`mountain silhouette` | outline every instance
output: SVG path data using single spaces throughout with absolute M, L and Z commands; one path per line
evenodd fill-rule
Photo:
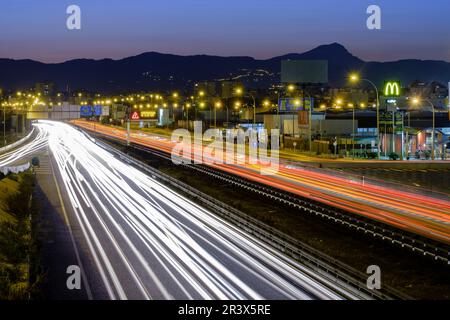
M 345 86 L 348 73 L 356 71 L 381 86 L 385 80 L 398 80 L 407 85 L 416 80 L 427 82 L 436 81 L 443 83 L 450 81 L 450 63 L 444 61 L 422 60 L 402 60 L 390 62 L 366 62 L 353 55 L 341 44 L 334 43 L 326 45 L 322 45 L 312 50 L 302 53 L 293 53 L 264 60 L 259 60 L 249 57 L 227 57 L 204 55 L 183 56 L 150 52 L 118 60 L 106 59 L 97 60 L 89 59 L 79 59 L 58 63 L 45 63 L 29 60 L 0 59 L 0 87 L 9 90 L 23 90 L 33 86 L 39 82 L 52 82 L 59 91 L 69 87 L 72 91 L 81 89 L 103 93 L 115 93 L 133 91 L 166 90 L 188 88 L 196 82 L 225 79 L 238 79 L 251 87 L 265 87 L 280 81 L 280 66 L 282 60 L 327 60 L 329 64 L 329 86 Z

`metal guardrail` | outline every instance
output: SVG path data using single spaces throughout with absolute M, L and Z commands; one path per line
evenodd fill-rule
M 413 299 L 393 288 L 384 285 L 381 291 L 368 289 L 366 283 L 367 275 L 331 257 L 292 237 L 287 235 L 228 205 L 186 184 L 161 172 L 138 160 L 129 156 L 118 150 L 97 141 L 96 143 L 114 153 L 123 160 L 137 167 L 151 175 L 153 178 L 172 186 L 193 198 L 207 207 L 223 218 L 232 223 L 237 227 L 241 227 L 245 231 L 288 256 L 302 263 L 336 284 L 341 285 L 345 283 L 364 295 L 377 299 Z
M 450 247 L 427 238 L 398 229 L 351 213 L 303 199 L 297 196 L 282 192 L 274 188 L 247 181 L 237 177 L 210 168 L 197 166 L 190 166 L 191 168 L 256 193 L 309 213 L 345 226 L 391 243 L 420 254 L 424 256 L 429 256 L 435 260 L 443 262 L 450 266 Z
M 196 165 L 185 165 L 189 168 L 211 176 L 239 187 L 279 202 L 291 207 L 297 208 L 302 211 L 342 225 L 354 230 L 373 236 L 375 238 L 390 242 L 392 244 L 419 254 L 450 265 L 450 246 L 442 244 L 436 241 L 398 229 L 376 221 L 341 210 L 318 203 L 309 199 L 304 199 L 296 195 L 281 191 L 275 188 L 249 181 L 239 177 L 206 166 Z M 171 161 L 171 159 L 165 153 L 137 145 L 131 145 L 134 149 L 153 154 Z
M 35 129 L 34 130 L 34 126 L 32 130 L 32 131 L 25 137 L 11 144 L 7 145 L 4 147 L 0 148 L 0 154 L 1 154 L 13 149 L 22 144 L 30 138 L 33 134 Z

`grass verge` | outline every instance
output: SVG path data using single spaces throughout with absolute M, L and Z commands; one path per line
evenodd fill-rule
M 32 218 L 37 212 L 37 204 L 33 199 L 35 178 L 31 170 L 17 175 L 13 174 L 9 175 L 0 180 L 0 300 L 22 300 L 29 299 L 38 291 L 39 275 L 35 262 L 37 255 L 37 247 L 33 241 Z

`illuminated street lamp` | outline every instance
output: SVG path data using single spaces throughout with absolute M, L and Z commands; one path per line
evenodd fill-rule
M 189 130 L 189 109 L 191 106 L 191 104 L 190 103 L 186 103 L 185 105 L 186 113 L 186 129 Z
M 219 101 L 215 103 L 214 114 L 214 127 L 217 128 L 216 117 L 216 112 L 218 108 L 219 110 L 222 106 L 222 103 Z
M 173 101 L 174 99 L 174 104 L 172 104 L 172 108 L 171 110 L 172 116 L 172 120 L 175 126 L 175 111 L 174 109 L 178 106 L 176 102 L 178 101 L 179 96 L 178 92 L 173 92 L 172 95 Z
M 377 125 L 376 129 L 377 135 L 377 147 L 378 159 L 380 159 L 381 154 L 380 156 L 381 151 L 380 147 L 379 126 L 380 119 L 379 112 L 379 106 L 380 108 L 379 99 L 379 94 L 377 86 L 371 81 L 367 79 L 362 79 L 358 74 L 354 73 L 349 76 L 350 81 L 354 83 L 357 83 L 361 81 L 364 81 L 368 83 L 374 88 L 375 88 L 377 101 L 376 100 L 376 105 Z
M 356 137 L 355 128 L 355 106 L 353 103 L 349 103 L 348 106 L 348 107 L 352 108 L 352 131 L 353 135 L 352 140 L 352 158 L 354 161 L 355 157 L 355 135 Z
M 248 93 L 247 95 L 252 98 L 253 102 L 253 126 L 256 127 L 256 100 L 252 93 Z M 239 87 L 235 89 L 235 93 L 236 95 L 245 97 L 244 92 L 245 91 L 241 88 Z
M 6 146 L 6 115 L 6 107 L 7 103 L 3 103 L 3 134 L 4 142 L 4 146 Z M 1 88 L 0 91 L 0 96 L 2 96 L 3 92 Z
M 429 103 L 432 109 L 432 149 L 431 154 L 432 160 L 435 160 L 435 138 L 434 140 L 435 134 L 435 109 L 434 105 L 430 100 L 426 99 L 422 99 L 425 102 Z M 415 97 L 417 98 L 413 98 L 413 104 L 418 105 L 421 101 L 421 99 L 419 98 Z

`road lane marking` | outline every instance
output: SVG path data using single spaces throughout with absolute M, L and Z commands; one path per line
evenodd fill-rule
M 89 300 L 93 300 L 92 292 L 91 291 L 89 284 L 87 281 L 86 273 L 81 261 L 78 248 L 74 239 L 73 232 L 72 234 L 72 229 L 67 213 L 62 197 L 60 189 L 58 184 L 56 178 L 55 170 L 50 157 L 51 157 L 50 152 L 49 154 L 49 161 L 51 169 L 53 174 L 53 178 L 57 191 L 58 197 L 60 202 L 64 217 L 66 223 L 68 227 L 69 233 L 73 247 L 75 251 L 77 261 L 82 273 L 83 281 L 86 291 Z

